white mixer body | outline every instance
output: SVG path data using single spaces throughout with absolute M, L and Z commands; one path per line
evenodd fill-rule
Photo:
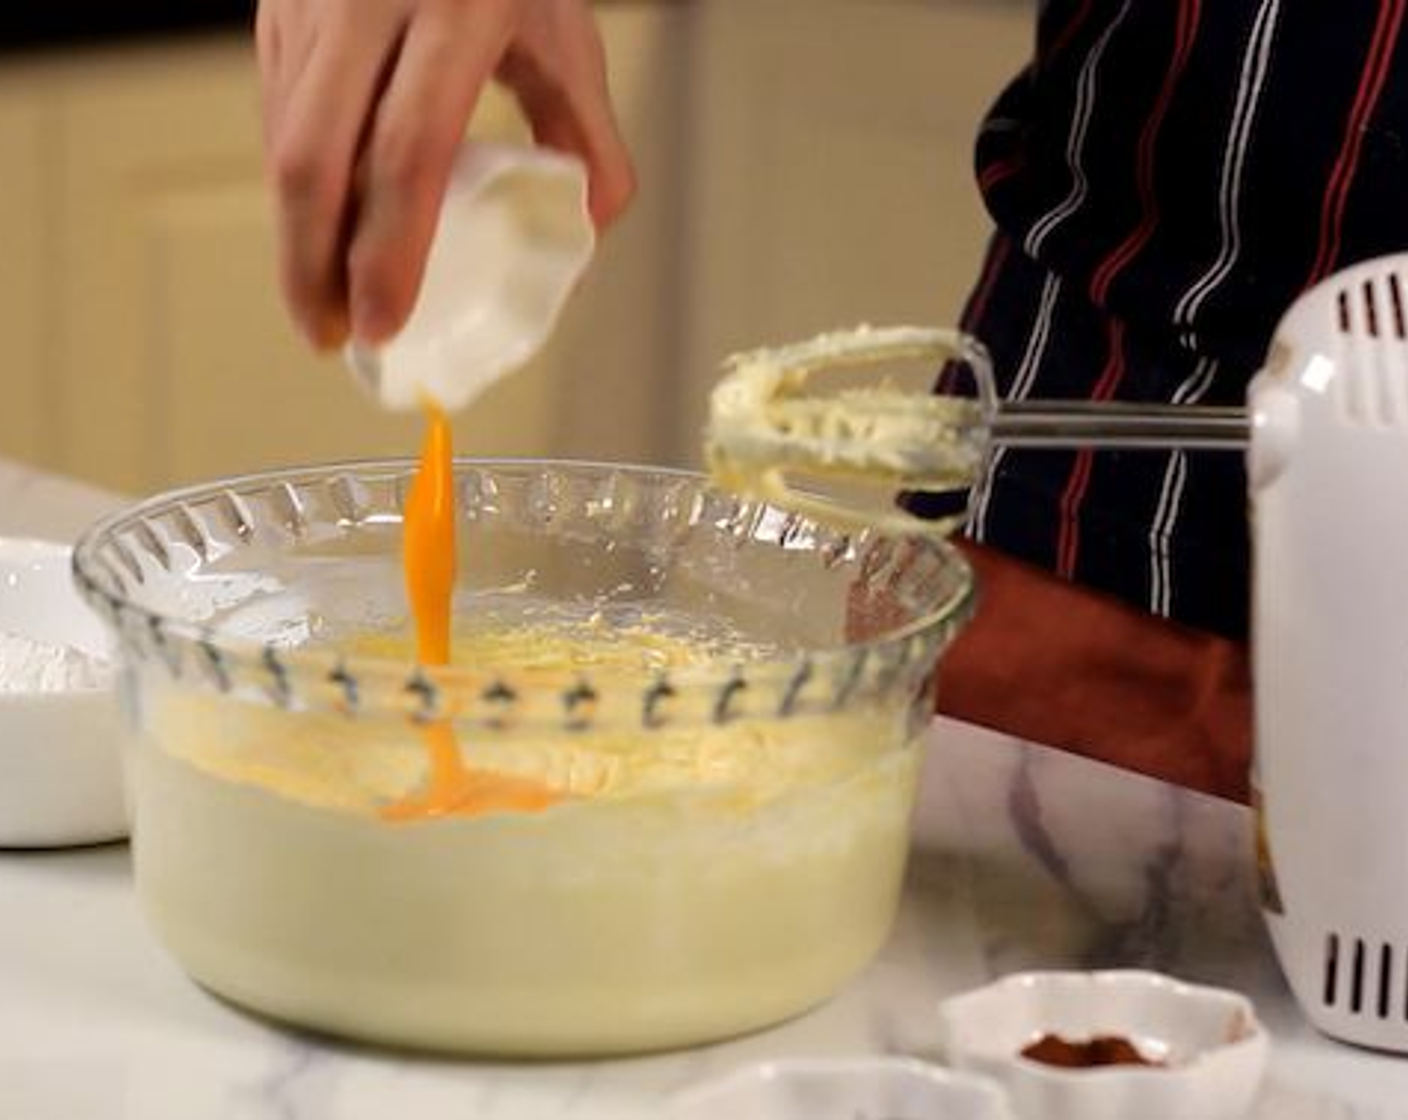
M 1354 1043 L 1408 1053 L 1408 254 L 1356 265 L 1324 281 L 1300 298 L 1280 323 L 1266 366 L 1248 389 L 1253 425 L 1249 461 L 1254 553 L 1253 630 L 1257 759 L 1254 772 L 1263 909 L 1283 969 L 1304 1013 L 1324 1033 Z

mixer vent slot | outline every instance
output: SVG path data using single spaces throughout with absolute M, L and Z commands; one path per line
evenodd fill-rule
M 1354 1015 L 1373 1015 L 1384 1020 L 1395 1014 L 1408 1021 L 1408 972 L 1401 972 L 1399 964 L 1400 956 L 1391 943 L 1366 941 L 1362 938 L 1343 937 L 1337 933 L 1328 933 L 1325 943 L 1322 1001 L 1329 1008 L 1340 1008 Z M 1395 994 L 1402 995 L 1401 1003 L 1395 1007 Z
M 1334 388 L 1342 419 L 1350 423 L 1381 429 L 1408 429 L 1408 334 L 1408 280 L 1396 271 L 1375 272 L 1360 282 L 1340 288 L 1336 294 L 1335 311 L 1342 346 Z
M 1338 291 L 1336 304 L 1339 330 L 1345 334 L 1362 333 L 1375 338 L 1382 335 L 1400 340 L 1408 340 L 1408 295 L 1404 292 L 1405 283 L 1395 271 L 1386 275 L 1364 280 L 1358 290 L 1345 288 Z

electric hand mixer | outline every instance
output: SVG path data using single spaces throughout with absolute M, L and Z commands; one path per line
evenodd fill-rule
M 994 446 L 1246 449 L 1253 528 L 1253 647 L 1256 725 L 1257 852 L 1263 908 L 1281 964 L 1302 1010 L 1320 1030 L 1346 1041 L 1408 1053 L 1408 552 L 1408 331 L 1408 254 L 1353 266 L 1310 289 L 1285 313 L 1243 408 L 997 401 L 985 352 L 974 340 L 950 331 L 864 328 L 735 358 L 712 398 L 708 445 L 711 466 L 721 483 L 842 526 L 948 532 L 963 515 L 928 523 L 899 508 L 874 509 L 797 485 L 797 481 L 882 484 L 892 489 L 957 493 L 978 483 Z M 976 396 L 922 395 L 885 387 L 854 389 L 824 398 L 803 391 L 819 370 L 914 358 L 955 362 L 972 370 Z

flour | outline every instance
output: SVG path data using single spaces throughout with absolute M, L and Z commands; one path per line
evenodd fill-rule
M 23 636 L 0 631 L 0 694 L 56 692 L 104 687 L 110 684 L 113 672 L 111 664 L 106 658 L 96 657 L 69 645 L 59 645 L 36 641 Z

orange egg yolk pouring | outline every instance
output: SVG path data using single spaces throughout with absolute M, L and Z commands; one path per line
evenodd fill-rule
M 456 568 L 456 545 L 452 437 L 448 420 L 442 411 L 433 407 L 428 410 L 426 437 L 417 471 L 409 493 L 404 518 L 403 567 L 416 633 L 418 659 L 422 665 L 441 666 L 449 663 L 451 602 Z
M 450 662 L 452 600 L 456 567 L 456 540 L 452 438 L 449 420 L 438 407 L 427 408 L 427 430 L 422 453 L 404 510 L 403 570 L 415 628 L 418 661 L 424 666 L 444 666 Z M 381 813 L 387 820 L 413 820 L 453 814 L 468 815 L 505 810 L 540 811 L 560 799 L 554 791 L 532 780 L 474 770 L 464 764 L 452 724 L 442 721 L 429 724 L 422 731 L 428 755 L 428 772 L 424 791 L 386 807 Z

